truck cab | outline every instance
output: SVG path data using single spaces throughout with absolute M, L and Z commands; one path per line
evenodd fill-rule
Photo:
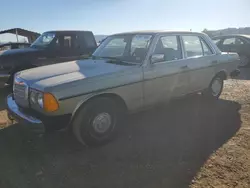
M 43 58 L 49 61 L 45 61 L 45 64 L 50 64 L 51 61 L 57 63 L 57 62 L 61 62 L 78 59 L 78 58 L 82 56 L 91 54 L 95 50 L 97 46 L 93 33 L 89 31 L 49 31 L 42 34 L 31 46 L 31 48 L 37 49 L 41 51 L 42 51 L 38 60 Z M 42 63 L 38 61 L 37 64 Z
M 81 59 L 87 57 L 93 53 L 97 46 L 93 33 L 90 31 L 47 31 L 37 38 L 28 48 L 20 49 L 16 49 L 4 51 L 0 53 L 0 82 L 2 85 L 7 84 L 11 85 L 13 82 L 13 77 L 16 72 L 27 69 L 36 67 L 58 63 L 75 60 Z

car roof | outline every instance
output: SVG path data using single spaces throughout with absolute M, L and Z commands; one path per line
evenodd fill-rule
M 132 34 L 130 35 L 141 34 L 148 34 L 152 35 L 161 34 L 203 34 L 200 32 L 184 31 L 173 31 L 157 30 L 144 30 L 142 31 L 135 31 L 127 32 L 119 33 L 111 35 L 111 36 L 118 35 L 127 35 Z
M 238 34 L 231 34 L 227 35 L 224 35 L 212 37 L 212 39 L 217 39 L 229 37 L 244 37 L 250 39 L 250 35 Z

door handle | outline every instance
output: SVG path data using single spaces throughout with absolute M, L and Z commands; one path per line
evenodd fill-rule
M 211 62 L 213 64 L 217 64 L 218 62 L 219 61 L 215 60 Z
M 182 66 L 181 65 L 181 69 L 187 69 L 189 67 L 186 65 Z

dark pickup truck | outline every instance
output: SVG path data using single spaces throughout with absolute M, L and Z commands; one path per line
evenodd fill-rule
M 7 84 L 8 85 L 12 85 L 13 81 L 13 77 L 16 72 L 23 70 L 40 66 L 81 59 L 82 58 L 87 57 L 93 53 L 97 46 L 93 33 L 90 31 L 49 31 L 44 33 L 31 44 L 29 48 L 17 49 L 9 50 L 0 52 L 0 88 Z

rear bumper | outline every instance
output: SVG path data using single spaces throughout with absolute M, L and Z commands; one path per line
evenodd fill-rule
M 19 107 L 17 105 L 15 101 L 13 100 L 12 95 L 11 93 L 7 98 L 7 107 L 8 115 L 9 119 L 14 120 L 22 124 L 30 126 L 29 127 L 29 128 L 36 132 L 43 133 L 45 132 L 45 129 L 43 124 L 42 121 L 21 111 Z
M 11 75 L 7 74 L 0 73 L 0 88 L 4 87 L 10 76 Z

